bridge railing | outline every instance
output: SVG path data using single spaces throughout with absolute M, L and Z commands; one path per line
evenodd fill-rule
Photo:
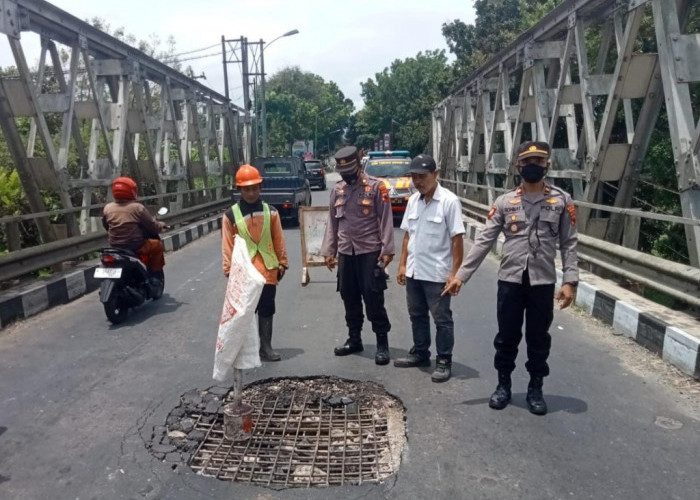
M 69 261 L 73 261 L 85 258 L 107 246 L 107 240 L 105 232 L 101 225 L 87 234 L 66 238 L 0 255 L 0 283 L 33 273 L 42 269 L 49 268 Z M 215 186 L 220 195 L 216 200 L 202 203 L 189 207 L 175 210 L 160 219 L 171 225 L 184 224 L 214 214 L 219 214 L 231 204 L 231 190 L 226 186 Z M 142 201 L 161 199 L 180 194 L 198 193 L 203 190 L 194 190 L 181 193 L 172 193 L 162 196 L 151 196 L 139 199 Z M 28 215 L 18 216 L 11 219 L 23 219 L 43 216 L 43 214 L 32 214 Z M 90 208 L 101 208 L 105 204 L 96 204 Z
M 579 260 L 605 270 L 608 274 L 661 292 L 683 303 L 700 309 L 700 269 L 695 267 L 674 262 L 582 234 L 579 234 L 578 252 Z M 485 223 L 490 206 L 460 196 L 464 215 Z M 462 188 L 474 186 L 459 181 L 441 180 L 457 192 Z M 644 212 L 628 209 L 621 209 L 628 217 L 637 218 L 644 216 Z M 615 207 L 607 207 L 588 203 L 592 208 L 612 211 Z M 669 217 L 662 214 L 650 214 L 663 220 Z M 688 221 L 677 221 L 700 225 L 700 220 Z M 580 203 L 575 201 L 576 206 Z

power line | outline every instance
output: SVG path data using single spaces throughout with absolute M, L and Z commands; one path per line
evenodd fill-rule
M 167 59 L 170 59 L 181 56 L 204 51 L 215 47 L 220 46 L 220 44 L 215 44 L 210 46 L 185 52 L 178 53 L 170 55 L 167 56 Z
M 181 59 L 168 59 L 161 61 L 165 64 L 181 63 L 183 62 L 202 59 L 215 56 L 220 56 L 222 51 L 218 51 L 220 52 L 213 53 Z

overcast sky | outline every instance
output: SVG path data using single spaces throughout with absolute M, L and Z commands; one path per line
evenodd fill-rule
M 51 3 L 83 20 L 98 17 L 105 19 L 113 28 L 122 27 L 138 39 L 148 39 L 153 33 L 164 41 L 171 35 L 175 38 L 177 53 L 198 49 L 220 43 L 221 34 L 230 39 L 246 36 L 250 40 L 262 39 L 268 42 L 291 29 L 298 29 L 300 33 L 277 41 L 265 51 L 266 74 L 270 75 L 287 66 L 298 66 L 337 83 L 344 94 L 355 102 L 357 108 L 361 107 L 360 84 L 388 66 L 393 60 L 414 56 L 421 50 L 448 49 L 441 32 L 442 24 L 458 18 L 468 23 L 473 23 L 474 13 L 471 0 L 358 0 L 343 2 L 335 0 L 96 0 L 56 0 Z M 223 94 L 224 88 L 221 55 L 185 62 L 191 64 L 197 75 L 203 71 L 207 78 L 203 83 Z M 238 104 L 242 103 L 240 71 L 231 63 L 229 78 L 232 99 Z M 37 37 L 24 33 L 23 40 L 30 65 L 38 62 Z M 0 38 L 0 66 L 14 65 L 5 36 Z M 219 47 L 182 58 L 221 52 Z

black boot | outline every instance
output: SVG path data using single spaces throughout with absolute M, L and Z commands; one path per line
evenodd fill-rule
M 350 332 L 348 338 L 345 343 L 341 346 L 335 347 L 334 352 L 335 356 L 344 356 L 358 352 L 362 352 L 364 350 L 361 339 L 361 333 Z
M 375 363 L 378 365 L 385 365 L 390 362 L 390 358 L 388 342 L 388 333 L 376 333 L 377 344 L 377 348 L 375 356 Z
M 489 408 L 500 410 L 505 408 L 511 400 L 511 379 L 509 373 L 499 372 L 498 377 L 499 382 L 496 389 L 491 396 L 489 403 Z
M 263 361 L 280 361 L 281 357 L 278 353 L 273 350 L 271 346 L 271 341 L 273 322 L 273 316 L 268 317 L 258 316 L 259 333 L 260 341 L 260 356 Z
M 529 381 L 526 400 L 530 412 L 536 415 L 545 415 L 548 411 L 546 403 L 543 397 L 542 387 L 543 383 L 543 378 L 541 377 L 531 376 L 530 383 Z

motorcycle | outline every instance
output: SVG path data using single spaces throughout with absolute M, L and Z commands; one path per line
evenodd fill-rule
M 128 309 L 139 306 L 147 300 L 157 300 L 161 298 L 164 290 L 164 274 L 162 270 L 158 272 L 150 272 L 147 267 L 147 257 L 125 248 L 111 247 L 102 250 L 100 258 L 102 266 L 95 269 L 94 278 L 103 280 L 100 285 L 99 296 L 108 320 L 113 324 L 118 324 L 126 320 Z M 161 216 L 167 214 L 168 209 L 163 206 L 157 213 Z M 160 239 L 159 235 L 148 235 L 149 238 Z

